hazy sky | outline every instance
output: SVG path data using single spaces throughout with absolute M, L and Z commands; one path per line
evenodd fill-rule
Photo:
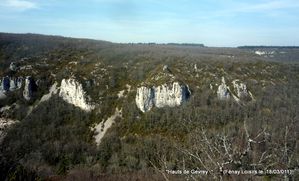
M 105 40 L 115 42 L 152 42 L 165 43 L 169 42 L 188 43 L 203 43 L 209 46 L 265 45 L 299 45 L 299 0 L 0 0 L 0 32 L 29 33 L 35 33 L 97 39 Z

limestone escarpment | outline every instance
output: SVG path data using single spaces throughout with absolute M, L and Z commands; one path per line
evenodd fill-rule
M 93 105 L 88 103 L 86 98 L 86 94 L 84 90 L 83 89 L 82 84 L 73 78 L 69 78 L 71 79 L 63 79 L 61 82 L 60 90 L 59 95 L 63 100 L 86 111 L 90 111 L 94 109 L 96 107 Z
M 143 86 L 138 88 L 137 91 L 136 97 L 135 99 L 137 107 L 143 112 L 149 111 L 150 110 L 154 107 L 160 108 L 168 106 L 169 107 L 173 107 L 181 105 L 184 102 L 189 98 L 191 93 L 187 85 L 183 84 L 178 83 L 180 82 L 174 82 L 171 84 L 163 84 L 159 86 L 149 87 Z
M 29 76 L 27 76 L 25 80 L 25 85 L 23 93 L 23 97 L 28 101 L 32 98 L 33 94 L 37 89 L 37 86 L 33 78 Z
M 242 82 L 238 79 L 232 81 L 232 89 L 227 85 L 224 77 L 222 77 L 222 83 L 218 86 L 217 95 L 218 99 L 223 100 L 228 100 L 232 97 L 235 101 L 239 103 L 240 101 L 245 99 L 254 100 L 252 93 L 248 90 L 246 84 Z
M 220 100 L 226 100 L 230 99 L 230 90 L 228 86 L 226 84 L 224 77 L 222 77 L 222 81 L 221 86 L 220 84 L 217 91 L 217 95 Z
M 21 77 L 9 77 L 7 76 L 0 79 L 0 91 L 8 92 L 9 91 L 13 91 L 17 89 L 20 89 L 22 86 L 23 78 Z
M 33 77 L 29 76 L 28 76 L 24 79 L 21 77 L 10 77 L 6 76 L 0 79 L 0 99 L 4 99 L 8 96 L 7 92 L 12 92 L 22 88 L 23 87 L 22 93 L 25 100 L 30 101 L 38 90 L 38 86 L 39 80 L 35 81 Z M 84 110 L 89 111 L 93 109 L 95 107 L 92 105 L 87 103 L 85 91 L 84 91 L 81 83 L 80 83 L 76 80 L 72 78 L 73 79 L 64 79 L 61 81 L 61 85 L 59 95 L 65 101 L 78 107 L 79 107 Z M 50 89 L 48 94 L 44 95 L 41 99 L 41 101 L 43 101 L 47 100 L 53 95 L 57 94 L 59 89 L 59 87 L 57 87 L 57 83 L 55 83 Z
M 232 82 L 233 84 L 233 86 L 238 98 L 240 99 L 248 97 L 250 94 L 248 90 L 247 91 L 247 87 L 246 84 L 243 83 L 239 80 L 237 79 Z
M 21 88 L 23 83 L 23 78 L 21 77 L 12 77 L 6 76 L 1 78 L 0 79 L 0 99 L 2 99 L 6 98 L 6 93 L 11 92 L 17 90 Z
M 135 99 L 137 107 L 143 112 L 149 111 L 154 105 L 154 101 L 155 97 L 154 90 L 153 88 L 150 88 L 143 86 L 139 88 L 138 87 L 136 97 Z

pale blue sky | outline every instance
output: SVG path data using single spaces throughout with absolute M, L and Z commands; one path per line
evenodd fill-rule
M 169 42 L 188 43 L 203 43 L 209 46 L 228 46 L 251 45 L 299 45 L 299 0 L 0 0 L 0 32 L 29 33 L 35 33 L 105 40 L 115 42 L 150 42 L 165 43 Z

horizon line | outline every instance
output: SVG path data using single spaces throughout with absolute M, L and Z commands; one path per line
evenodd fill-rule
M 211 45 L 213 46 L 206 46 L 206 44 L 202 42 L 201 43 L 191 42 L 157 42 L 153 41 L 145 42 L 116 42 L 102 39 L 98 39 L 89 37 L 81 37 L 69 36 L 53 34 L 34 33 L 30 32 L 26 32 L 22 33 L 18 32 L 4 32 L 0 31 L 0 34 L 6 34 L 25 35 L 32 35 L 47 36 L 51 36 L 64 38 L 79 39 L 91 40 L 96 41 L 102 41 L 111 43 L 116 44 L 130 44 L 149 45 L 175 45 L 190 46 L 206 48 L 299 48 L 299 45 L 266 45 L 260 44 L 252 45 L 248 45 L 228 46 L 217 46 Z

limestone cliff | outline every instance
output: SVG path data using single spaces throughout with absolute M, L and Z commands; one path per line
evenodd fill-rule
M 245 99 L 250 100 L 254 100 L 253 96 L 249 90 L 247 88 L 246 84 L 242 82 L 238 79 L 232 81 L 232 89 L 227 85 L 224 77 L 222 77 L 222 82 L 218 87 L 217 93 L 218 99 L 223 100 L 228 100 L 232 97 L 235 101 L 239 103 L 240 101 Z
M 27 76 L 25 80 L 25 84 L 23 93 L 23 97 L 28 101 L 32 98 L 34 92 L 36 91 L 37 87 L 37 86 L 33 78 L 29 76 Z
M 143 112 L 145 112 L 151 109 L 152 109 L 153 105 L 154 105 L 154 101 L 155 97 L 154 90 L 153 88 L 148 88 L 144 86 L 143 86 L 139 88 L 138 87 L 136 97 L 135 99 L 137 107 Z
M 226 85 L 226 82 L 224 77 L 222 77 L 222 81 L 221 86 L 220 84 L 217 91 L 217 95 L 220 100 L 226 100 L 230 99 L 230 93 L 231 95 L 229 87 Z
M 68 79 L 63 79 L 61 82 L 60 90 L 59 95 L 63 100 L 86 111 L 90 111 L 94 109 L 95 106 L 88 103 L 87 102 L 86 98 L 86 94 L 84 90 L 83 89 L 82 84 L 72 78 Z
M 246 84 L 245 84 L 241 82 L 239 81 L 241 80 L 236 79 L 238 80 L 235 80 L 232 82 L 234 87 L 234 89 L 236 93 L 238 98 L 244 98 L 248 96 L 249 96 L 249 95 Z
M 17 77 L 19 78 L 11 78 L 10 81 L 10 86 L 9 90 L 12 91 L 19 89 L 22 87 L 23 79 L 22 77 Z
M 143 112 L 144 112 L 151 110 L 153 106 L 154 107 L 160 108 L 168 106 L 171 107 L 179 106 L 189 98 L 191 93 L 187 85 L 181 84 L 177 82 L 173 82 L 172 84 L 163 84 L 159 86 L 153 87 L 147 87 L 143 86 L 137 89 L 137 93 L 135 99 L 137 107 Z
M 14 91 L 21 88 L 22 86 L 23 81 L 22 77 L 10 77 L 6 76 L 2 78 L 0 78 L 0 99 L 2 99 L 6 98 L 6 93 L 10 91 Z
M 4 92 L 6 92 L 10 90 L 10 79 L 7 75 L 6 77 L 3 77 L 1 83 L 1 90 Z

